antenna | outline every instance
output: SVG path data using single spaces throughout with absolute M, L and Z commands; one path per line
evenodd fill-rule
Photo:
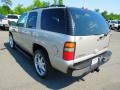
M 83 8 L 85 8 L 86 0 L 84 0 L 83 4 Z

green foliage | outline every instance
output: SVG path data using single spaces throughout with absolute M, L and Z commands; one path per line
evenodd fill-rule
M 25 13 L 25 9 L 22 4 L 18 4 L 14 9 L 14 13 L 16 14 L 20 14 L 19 15 L 23 13 L 24 11 Z
M 46 7 L 48 7 L 50 4 L 50 2 L 47 2 L 43 1 L 42 4 L 43 4 L 43 8 Z
M 104 11 L 101 13 L 104 18 L 107 19 L 108 12 L 106 11 Z
M 120 14 L 108 13 L 107 11 L 103 11 L 102 13 L 101 11 L 101 15 L 107 20 L 120 20 Z M 95 9 L 95 11 L 100 13 L 100 9 Z
M 52 4 L 57 5 L 58 4 L 59 5 L 63 5 L 63 0 L 52 0 L 55 2 Z
M 54 5 L 57 5 L 57 0 L 54 0 Z
M 5 15 L 10 14 L 19 14 L 20 15 L 25 12 L 32 10 L 34 8 L 43 8 L 49 6 L 50 3 L 45 1 L 38 0 L 34 0 L 32 5 L 27 6 L 29 7 L 25 7 L 21 4 L 18 4 L 12 11 L 10 7 L 12 5 L 12 1 L 10 0 L 2 0 L 0 1 L 4 4 L 1 6 L 0 7 L 0 13 Z
M 112 20 L 120 20 L 120 14 L 115 14 L 111 13 L 106 16 L 107 18 L 105 19 Z
M 48 1 L 36 0 L 33 1 L 33 4 L 28 6 L 29 7 L 25 7 L 21 4 L 18 4 L 12 11 L 11 8 L 10 8 L 12 4 L 12 0 L 1 0 L 1 1 L 3 5 L 1 6 L 0 7 L 0 14 L 5 14 L 3 15 L 12 14 L 20 14 L 20 15 L 25 12 L 32 10 L 34 8 L 43 8 L 49 6 L 50 4 Z M 109 13 L 106 11 L 100 12 L 100 9 L 95 9 L 95 11 L 102 14 L 105 19 L 110 20 L 116 20 L 114 19 L 119 20 L 120 20 L 120 14 Z M 63 5 L 63 0 L 52 0 L 54 1 L 54 5 L 60 4 L 58 5 Z
M 10 13 L 13 13 L 10 7 L 12 5 L 12 1 L 10 0 L 2 0 L 0 1 L 4 4 L 1 6 L 0 7 L 0 13 L 6 15 Z
M 29 6 L 23 9 L 26 9 L 24 11 L 26 12 L 32 10 L 34 6 L 32 5 Z
M 100 9 L 95 9 L 95 11 L 99 13 L 100 11 Z
M 33 7 L 35 8 L 39 8 L 43 7 L 42 4 L 40 0 L 34 0 Z
M 40 0 L 34 0 L 33 3 L 33 8 L 43 8 L 49 6 L 49 2 L 47 2 L 43 1 L 43 2 Z
M 63 5 L 63 0 L 59 0 L 59 5 Z
M 6 15 L 10 13 L 12 13 L 12 11 L 9 6 L 2 5 L 4 6 L 0 7 L 0 13 L 4 15 Z
M 12 1 L 10 0 L 1 0 L 1 2 L 2 2 L 4 6 L 11 6 L 12 5 Z

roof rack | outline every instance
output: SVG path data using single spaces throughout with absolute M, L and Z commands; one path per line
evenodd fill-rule
M 51 4 L 53 5 L 47 6 L 50 7 L 65 7 L 65 5 L 57 5 Z
M 32 8 L 32 10 L 41 9 L 39 8 Z
M 65 5 L 54 5 L 53 3 L 52 5 L 46 7 L 43 7 L 43 8 L 49 8 L 49 7 L 65 7 Z M 32 10 L 40 9 L 40 8 L 34 7 Z M 42 7 L 41 8 L 42 8 Z

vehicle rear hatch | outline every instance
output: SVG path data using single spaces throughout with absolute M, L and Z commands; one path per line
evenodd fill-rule
M 9 23 L 7 19 L 8 18 L 4 18 L 3 20 L 2 18 L 2 23 L 6 25 L 10 24 Z
M 87 10 L 75 8 L 70 8 L 70 11 L 69 9 L 72 19 L 73 28 L 74 32 L 73 34 L 75 37 L 76 46 L 75 55 L 75 60 L 82 57 L 87 56 L 91 54 L 95 54 L 104 49 L 109 45 L 109 37 L 111 36 L 107 34 L 109 34 L 109 30 L 108 25 L 102 16 L 95 12 L 94 12 Z

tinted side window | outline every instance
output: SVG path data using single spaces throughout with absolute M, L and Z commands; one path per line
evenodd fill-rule
M 41 21 L 41 28 L 48 31 L 56 32 L 66 34 L 67 29 L 68 25 L 67 21 L 68 21 L 66 17 L 66 13 L 65 9 L 48 9 L 50 10 L 45 10 L 42 12 Z
M 26 22 L 27 18 L 27 13 L 25 13 L 21 16 L 20 17 L 18 20 L 18 26 L 21 27 L 25 27 Z
M 33 12 L 29 13 L 29 14 L 27 22 L 27 28 L 31 28 L 35 29 L 36 28 L 37 18 L 37 12 Z

